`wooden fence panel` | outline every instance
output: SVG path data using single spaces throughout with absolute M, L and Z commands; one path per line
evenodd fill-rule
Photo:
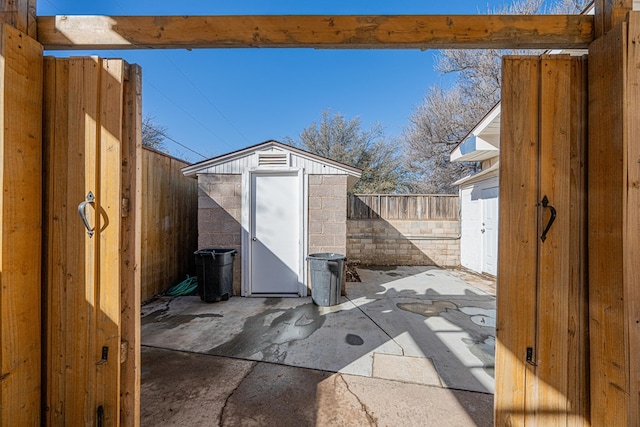
M 193 254 L 197 247 L 197 180 L 183 176 L 181 169 L 189 164 L 153 150 L 143 149 L 142 174 L 143 178 L 142 211 L 142 293 L 141 297 L 143 301 L 165 291 L 173 285 L 185 279 L 187 275 L 196 273 Z
M 42 161 L 42 61 L 42 47 L 35 41 L 8 25 L 0 25 L 0 189 L 0 329 L 0 426 L 40 425 L 41 313 Z
M 417 195 L 413 194 L 403 195 L 353 194 L 349 196 L 347 214 L 347 218 L 352 220 L 363 219 L 415 220 L 459 220 L 459 195 Z

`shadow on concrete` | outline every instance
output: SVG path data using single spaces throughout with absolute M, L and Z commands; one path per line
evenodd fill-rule
M 329 307 L 317 307 L 307 298 L 234 298 L 222 304 L 203 304 L 197 297 L 163 298 L 143 308 L 143 353 L 177 349 L 184 363 L 198 355 L 222 356 L 232 364 L 241 364 L 235 379 L 241 381 L 225 397 L 239 399 L 238 389 L 247 393 L 230 419 L 228 402 L 220 408 L 220 418 L 227 425 L 234 425 L 233 418 L 246 419 L 247 405 L 254 406 L 254 415 L 273 413 L 274 396 L 280 396 L 283 406 L 293 405 L 281 415 L 294 414 L 298 425 L 317 425 L 308 421 L 312 418 L 326 417 L 326 403 L 339 407 L 341 416 L 349 413 L 364 417 L 361 421 L 386 419 L 384 414 L 394 405 L 406 405 L 412 398 L 403 394 L 402 387 L 422 396 L 438 390 L 437 402 L 416 401 L 416 416 L 426 416 L 428 406 L 447 403 L 442 414 L 436 406 L 430 409 L 432 415 L 439 414 L 433 425 L 438 425 L 456 412 L 474 425 L 492 425 L 493 360 L 495 313 L 495 298 L 440 269 L 429 267 L 402 267 L 367 270 L 359 269 L 363 283 L 350 283 L 340 305 Z M 143 363 L 143 404 L 151 391 L 144 384 L 159 384 L 152 371 L 158 362 L 146 357 Z M 225 368 L 218 368 L 213 358 L 211 368 L 196 369 L 196 374 L 211 381 L 234 384 L 224 377 Z M 360 394 L 355 395 L 348 389 L 364 381 L 381 387 L 380 394 L 366 392 L 371 386 L 363 386 Z M 349 406 L 349 399 L 371 399 L 369 404 Z M 399 387 L 394 396 L 380 397 L 390 387 Z M 483 409 L 479 411 L 478 402 L 483 402 Z

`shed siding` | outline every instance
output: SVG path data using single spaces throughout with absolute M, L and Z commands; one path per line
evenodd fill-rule
M 230 159 L 223 163 L 211 166 L 197 173 L 202 174 L 242 174 L 246 169 L 258 168 L 258 159 L 257 152 L 273 152 L 286 153 L 286 151 L 280 150 L 273 147 L 242 155 L 234 159 Z M 291 153 L 291 158 L 289 167 L 296 168 L 303 168 L 306 174 L 323 175 L 346 175 L 345 171 L 337 167 L 319 162 L 299 155 L 295 153 Z

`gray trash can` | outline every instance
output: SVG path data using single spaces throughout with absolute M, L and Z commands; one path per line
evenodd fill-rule
M 196 264 L 197 279 L 198 285 L 197 284 L 198 293 L 201 299 L 206 302 L 217 302 L 221 300 L 228 300 L 232 294 L 233 276 L 233 263 L 236 252 L 236 249 L 214 248 L 206 248 L 194 252 Z
M 309 262 L 312 299 L 315 304 L 319 306 L 330 306 L 338 304 L 340 299 L 342 287 L 344 264 L 346 258 L 344 255 L 332 253 L 318 253 L 316 254 L 311 254 L 306 258 Z

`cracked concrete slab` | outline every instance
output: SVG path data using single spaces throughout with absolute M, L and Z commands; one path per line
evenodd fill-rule
M 342 374 L 270 363 L 242 361 L 224 357 L 163 349 L 142 347 L 142 373 L 141 426 L 148 426 L 277 426 L 281 427 L 320 426 L 380 426 L 393 425 L 466 427 L 468 426 L 492 426 L 492 395 L 375 378 Z
M 202 303 L 198 297 L 161 297 L 142 307 L 142 345 L 226 357 L 252 362 L 265 362 L 303 368 L 427 385 L 440 384 L 447 388 L 487 393 L 493 392 L 493 372 L 495 340 L 495 298 L 487 279 L 430 267 L 386 267 L 378 269 L 358 269 L 362 283 L 349 283 L 340 304 L 332 307 L 318 307 L 311 302 L 311 298 L 232 298 L 228 301 L 212 304 Z

